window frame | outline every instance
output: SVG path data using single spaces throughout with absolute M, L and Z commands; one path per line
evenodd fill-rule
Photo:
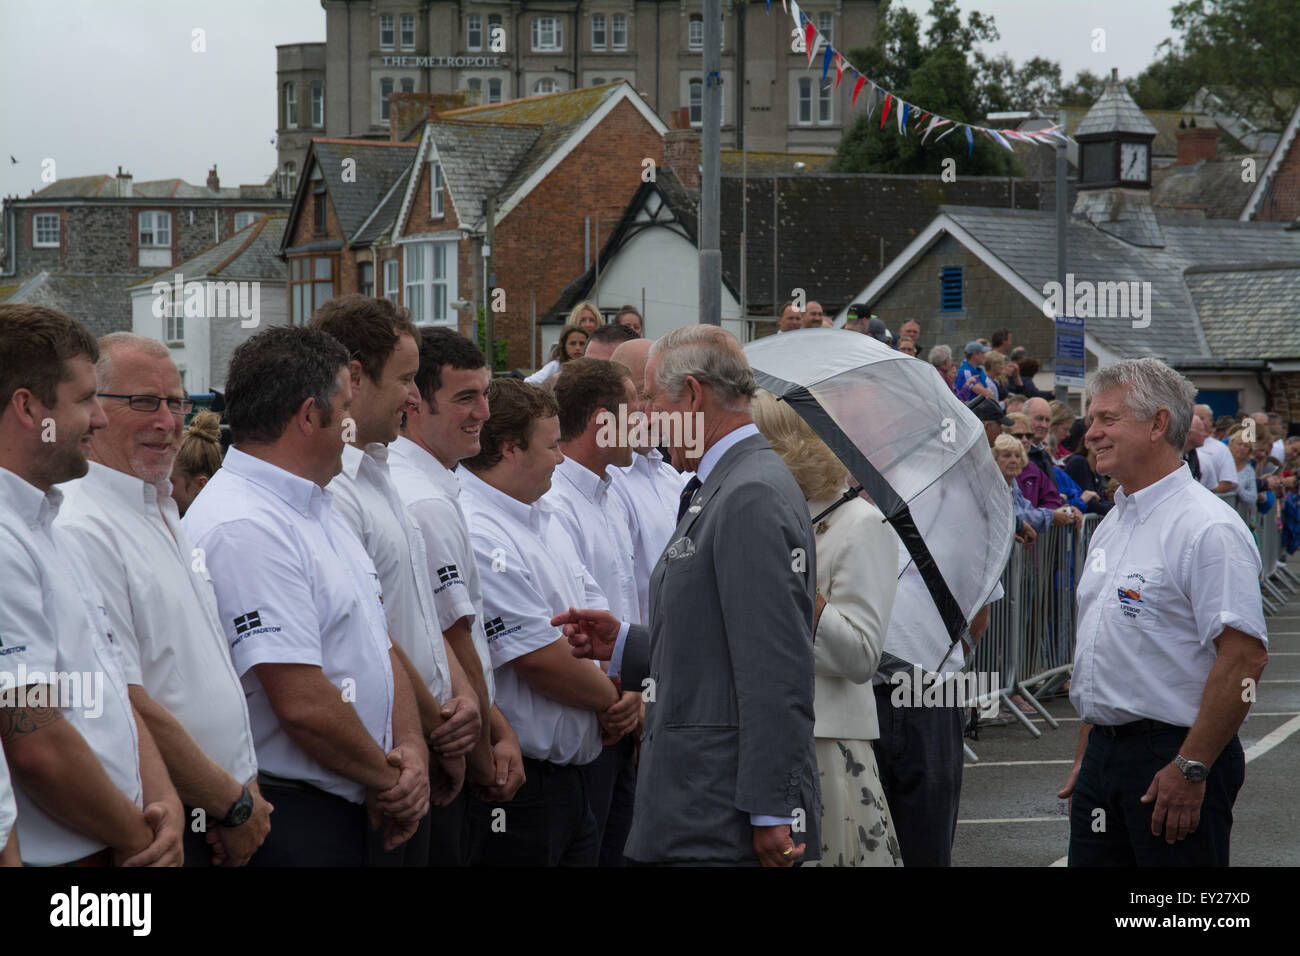
M 688 104 L 689 120 L 692 127 L 702 126 L 702 114 L 704 85 L 701 78 L 690 78 L 688 82 Z M 698 90 L 698 104 L 696 100 L 696 90 Z
M 379 50 L 384 51 L 395 51 L 396 39 L 396 27 L 394 15 L 390 13 L 381 13 L 379 17 Z M 388 35 L 388 39 L 385 43 L 385 31 Z
M 531 52 L 540 53 L 550 53 L 563 52 L 563 27 L 562 18 L 558 16 L 544 16 L 540 15 L 533 17 L 530 28 Z M 542 23 L 550 24 L 552 28 L 553 45 L 548 46 L 542 44 Z
M 59 248 L 61 244 L 61 216 L 57 213 L 34 213 L 32 219 L 32 248 Z M 54 238 L 52 242 L 47 239 L 43 241 L 39 238 L 41 233 L 40 220 L 54 220 Z
M 814 15 L 814 21 L 818 32 L 825 38 L 825 42 L 830 45 L 834 45 L 834 11 L 817 11 Z
M 137 217 L 137 240 L 139 249 L 171 249 L 173 233 L 171 226 L 171 212 L 164 210 L 141 210 Z M 145 217 L 149 217 L 149 241 L 145 242 Z M 157 237 L 160 232 L 166 232 L 167 239 L 165 243 L 157 241 Z M 158 228 L 165 223 L 165 229 Z
M 404 13 L 399 16 L 398 42 L 402 51 L 414 51 L 416 44 L 416 18 L 414 14 Z M 408 22 L 410 39 L 408 44 L 407 38 L 407 28 Z
M 393 77 L 380 77 L 379 81 L 380 101 L 380 121 L 381 125 L 385 125 L 390 124 L 390 108 L 389 99 L 394 91 L 395 83 Z M 388 87 L 387 94 L 384 89 L 386 83 Z
M 401 289 L 399 260 L 395 257 L 383 260 L 384 297 L 398 305 L 401 305 Z
M 260 218 L 266 214 L 260 211 L 241 210 L 234 213 L 233 222 L 233 231 L 238 232 L 254 223 Z M 242 227 L 240 224 L 241 217 L 247 217 Z
M 164 311 L 164 342 L 170 347 L 184 346 L 185 325 L 184 320 L 184 296 L 170 303 L 170 307 Z
M 534 95 L 544 95 L 552 93 L 560 92 L 559 84 L 553 77 L 545 76 L 538 79 L 534 84 L 533 91 Z M 544 90 L 539 88 L 544 84 L 550 84 L 550 89 Z
M 445 210 L 444 193 L 445 179 L 440 161 L 432 158 L 428 163 L 430 188 L 430 218 L 435 219 L 445 218 Z
M 311 114 L 311 126 L 315 128 L 324 127 L 324 89 L 323 82 L 314 81 L 310 84 Z
M 402 288 L 413 322 L 418 326 L 447 326 L 455 328 L 459 322 L 451 304 L 456 295 L 458 240 L 452 239 L 404 244 L 404 264 Z M 438 315 L 440 305 L 442 315 Z
M 611 14 L 609 39 L 611 51 L 623 52 L 628 49 L 628 39 L 627 14 L 620 12 Z M 621 30 L 622 40 L 617 39 Z
M 702 13 L 691 13 L 688 19 L 687 42 L 687 49 L 691 52 L 702 52 L 704 43 L 704 19 Z
M 284 86 L 284 120 L 286 129 L 298 129 L 298 108 L 296 83 L 292 81 L 287 81 Z
M 498 103 L 503 101 L 503 84 L 501 78 L 497 77 L 488 77 L 488 103 Z M 494 83 L 495 85 L 495 95 L 494 92 Z
M 398 92 L 407 93 L 411 93 L 415 92 L 415 87 L 416 83 L 415 78 L 407 76 L 399 77 L 399 87 Z
M 484 38 L 482 13 L 466 13 L 466 51 L 482 51 Z M 477 43 L 472 38 L 476 31 L 478 35 Z
M 287 160 L 282 171 L 284 178 L 285 194 L 287 198 L 291 198 L 295 195 L 297 186 L 298 174 L 296 162 Z
M 360 262 L 358 265 L 358 287 L 360 294 L 367 296 L 373 297 L 375 289 L 374 282 L 375 271 L 373 262 Z
M 320 305 L 336 296 L 338 269 L 336 255 L 307 255 L 290 258 L 289 292 L 290 300 L 290 324 L 304 326 Z M 323 277 L 318 276 L 321 264 L 325 264 L 328 275 Z M 329 294 L 325 296 L 323 286 L 329 282 Z
M 313 198 L 313 234 L 317 237 L 327 236 L 328 227 L 327 192 L 324 177 L 316 179 L 312 192 Z
M 590 15 L 591 24 L 590 39 L 592 51 L 602 51 L 607 50 L 609 34 L 606 14 L 602 12 L 595 12 Z M 599 23 L 599 41 L 597 37 Z

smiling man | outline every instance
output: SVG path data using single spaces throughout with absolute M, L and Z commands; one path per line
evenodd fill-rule
M 1267 663 L 1267 640 L 1258 582 L 1261 562 L 1251 536 L 1235 511 L 1194 480 L 1181 456 L 1191 422 L 1195 387 L 1165 364 L 1150 358 L 1118 362 L 1097 372 L 1088 392 L 1086 443 L 1097 452 L 1097 469 L 1120 482 L 1115 506 L 1097 526 L 1078 586 L 1077 645 L 1070 698 L 1083 721 L 1072 771 L 1059 797 L 1072 797 L 1069 864 L 1073 866 L 1228 866 L 1233 804 L 1244 779 L 1244 757 L 1237 733 L 1248 712 L 1253 689 Z

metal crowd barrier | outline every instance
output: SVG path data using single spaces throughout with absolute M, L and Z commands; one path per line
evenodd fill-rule
M 1265 615 L 1272 615 L 1300 590 L 1300 579 L 1281 562 L 1282 547 L 1279 521 L 1282 508 L 1282 498 L 1277 496 L 1274 507 L 1265 513 L 1261 513 L 1254 507 L 1239 501 L 1233 502 L 1235 508 L 1250 529 L 1258 547 L 1261 563 L 1260 578 L 1261 598 Z

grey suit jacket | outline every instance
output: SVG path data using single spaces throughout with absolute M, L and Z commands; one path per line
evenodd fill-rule
M 756 864 L 750 813 L 795 818 L 794 843 L 807 842 L 805 861 L 820 858 L 821 799 L 814 745 L 814 674 L 812 624 L 816 575 L 814 539 L 804 499 L 790 472 L 761 435 L 748 437 L 726 452 L 695 495 L 695 508 L 683 517 L 650 577 L 650 629 L 633 628 L 626 641 L 620 670 L 625 689 L 653 687 L 653 701 L 647 701 L 633 823 L 624 853 L 641 862 Z

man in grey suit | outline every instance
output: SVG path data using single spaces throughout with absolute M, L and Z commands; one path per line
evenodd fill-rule
M 608 660 L 626 689 L 643 688 L 646 708 L 634 817 L 625 852 L 632 861 L 663 864 L 792 866 L 799 858 L 820 859 L 821 800 L 814 746 L 812 625 L 815 595 L 814 540 L 804 500 L 791 474 L 753 424 L 748 405 L 758 386 L 737 339 L 718 327 L 701 325 L 675 330 L 654 344 L 646 366 L 647 409 L 661 426 L 691 423 L 695 429 L 670 428 L 667 437 L 674 465 L 698 473 L 685 488 L 677 526 L 650 579 L 650 629 L 622 624 L 606 611 L 572 609 L 556 618 L 578 655 Z

